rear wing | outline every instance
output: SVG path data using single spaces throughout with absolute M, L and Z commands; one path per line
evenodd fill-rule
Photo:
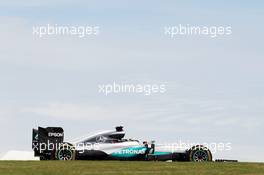
M 64 139 L 64 132 L 63 128 L 59 127 L 48 127 L 46 128 L 38 127 L 38 129 L 33 129 L 32 132 L 32 148 L 35 154 L 35 156 L 42 156 L 46 154 L 50 154 L 56 150 L 63 141 Z

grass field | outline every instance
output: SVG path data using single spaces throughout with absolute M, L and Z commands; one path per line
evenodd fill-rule
M 134 174 L 141 175 L 147 174 L 156 175 L 172 174 L 187 175 L 255 175 L 264 175 L 264 163 L 218 163 L 214 162 L 204 163 L 182 162 L 137 162 L 115 161 L 70 161 L 66 162 L 60 161 L 0 161 L 0 175 L 88 175 L 93 174 L 104 175 L 108 174 L 115 175 L 130 175 Z

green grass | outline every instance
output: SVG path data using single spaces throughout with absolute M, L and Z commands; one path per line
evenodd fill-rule
M 104 175 L 130 175 L 135 174 L 142 175 L 146 174 L 151 175 L 158 175 L 156 174 L 164 175 L 168 174 L 191 175 L 264 175 L 264 163 L 231 163 L 211 162 L 205 163 L 183 162 L 139 162 L 117 161 L 49 161 L 0 161 L 0 175 L 89 175 L 93 174 Z

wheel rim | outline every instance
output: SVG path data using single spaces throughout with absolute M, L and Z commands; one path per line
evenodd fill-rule
M 61 160 L 71 160 L 72 158 L 72 151 L 67 149 L 63 149 L 59 151 L 58 154 L 58 159 Z
M 208 155 L 206 151 L 204 150 L 198 150 L 194 152 L 193 157 L 193 161 L 198 161 L 199 162 L 204 161 L 208 161 Z

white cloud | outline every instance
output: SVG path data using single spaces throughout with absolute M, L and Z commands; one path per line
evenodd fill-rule
M 53 102 L 46 105 L 30 107 L 23 108 L 23 112 L 28 113 L 32 113 L 32 115 L 38 115 L 52 118 L 65 119 L 74 120 L 74 121 L 78 120 L 82 121 L 83 120 L 88 120 L 91 122 L 107 122 L 107 120 L 122 120 L 131 118 L 132 120 L 131 116 L 137 115 L 140 114 L 143 109 L 142 107 L 135 105 L 121 105 L 123 104 L 115 105 L 106 105 L 84 104 L 78 104 L 58 102 Z

